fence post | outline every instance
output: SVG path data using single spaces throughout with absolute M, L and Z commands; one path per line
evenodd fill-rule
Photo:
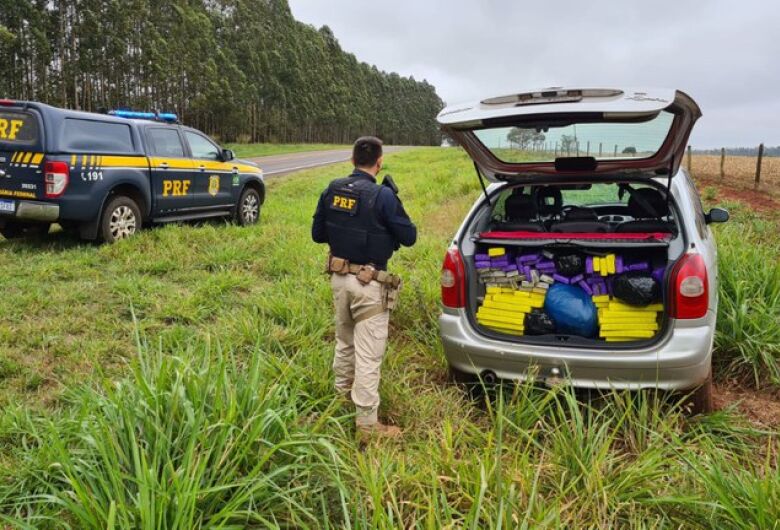
M 690 145 L 689 145 L 687 149 L 687 169 L 690 176 L 691 173 L 691 169 L 692 149 Z
M 599 156 L 601 159 L 602 155 L 602 142 L 600 142 L 599 145 Z
M 764 150 L 764 145 L 762 142 L 759 146 L 755 178 L 754 189 L 759 187 L 761 171 L 762 161 Z
M 725 175 L 724 167 L 725 161 L 725 148 L 721 148 L 720 170 L 720 179 L 723 180 Z
M 588 139 L 587 143 L 586 156 L 590 156 L 590 142 Z
M 615 144 L 614 149 L 614 155 L 615 159 L 617 156 L 618 146 L 619 145 Z

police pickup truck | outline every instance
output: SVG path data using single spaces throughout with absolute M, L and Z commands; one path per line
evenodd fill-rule
M 236 160 L 232 151 L 223 148 L 200 131 L 178 124 L 175 114 L 116 111 L 100 114 L 66 110 L 39 103 L 0 99 L 0 234 L 7 238 L 46 233 L 54 222 L 86 239 L 111 242 L 131 236 L 144 225 L 212 217 L 230 217 L 243 226 L 257 223 L 265 196 L 265 188 L 261 169 L 249 162 Z

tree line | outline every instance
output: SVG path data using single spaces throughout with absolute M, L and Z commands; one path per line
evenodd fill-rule
M 362 134 L 375 134 L 392 144 L 438 144 L 441 140 L 434 119 L 443 104 L 430 83 L 382 71 L 343 51 L 329 27 L 317 29 L 293 19 L 287 0 L 0 0 L 0 97 L 40 101 L 64 107 L 93 111 L 122 107 L 176 112 L 184 123 L 206 131 L 224 141 L 267 142 L 324 142 L 347 143 Z

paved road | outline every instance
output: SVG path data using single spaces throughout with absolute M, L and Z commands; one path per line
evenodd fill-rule
M 349 161 L 351 157 L 351 149 L 314 151 L 268 156 L 248 159 L 259 165 L 263 169 L 265 177 L 274 176 L 279 176 L 305 169 Z M 383 149 L 385 153 L 390 153 L 405 149 L 405 147 L 387 146 Z

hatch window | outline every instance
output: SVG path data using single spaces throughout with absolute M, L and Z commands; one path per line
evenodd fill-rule
M 597 159 L 616 159 L 649 158 L 658 152 L 670 131 L 674 117 L 671 112 L 661 111 L 653 116 L 633 121 L 610 121 L 602 116 L 597 120 L 578 120 L 574 118 L 563 120 L 551 120 L 539 119 L 535 123 L 483 128 L 473 131 L 476 138 L 502 162 L 517 163 L 551 162 L 560 157 L 591 156 Z

